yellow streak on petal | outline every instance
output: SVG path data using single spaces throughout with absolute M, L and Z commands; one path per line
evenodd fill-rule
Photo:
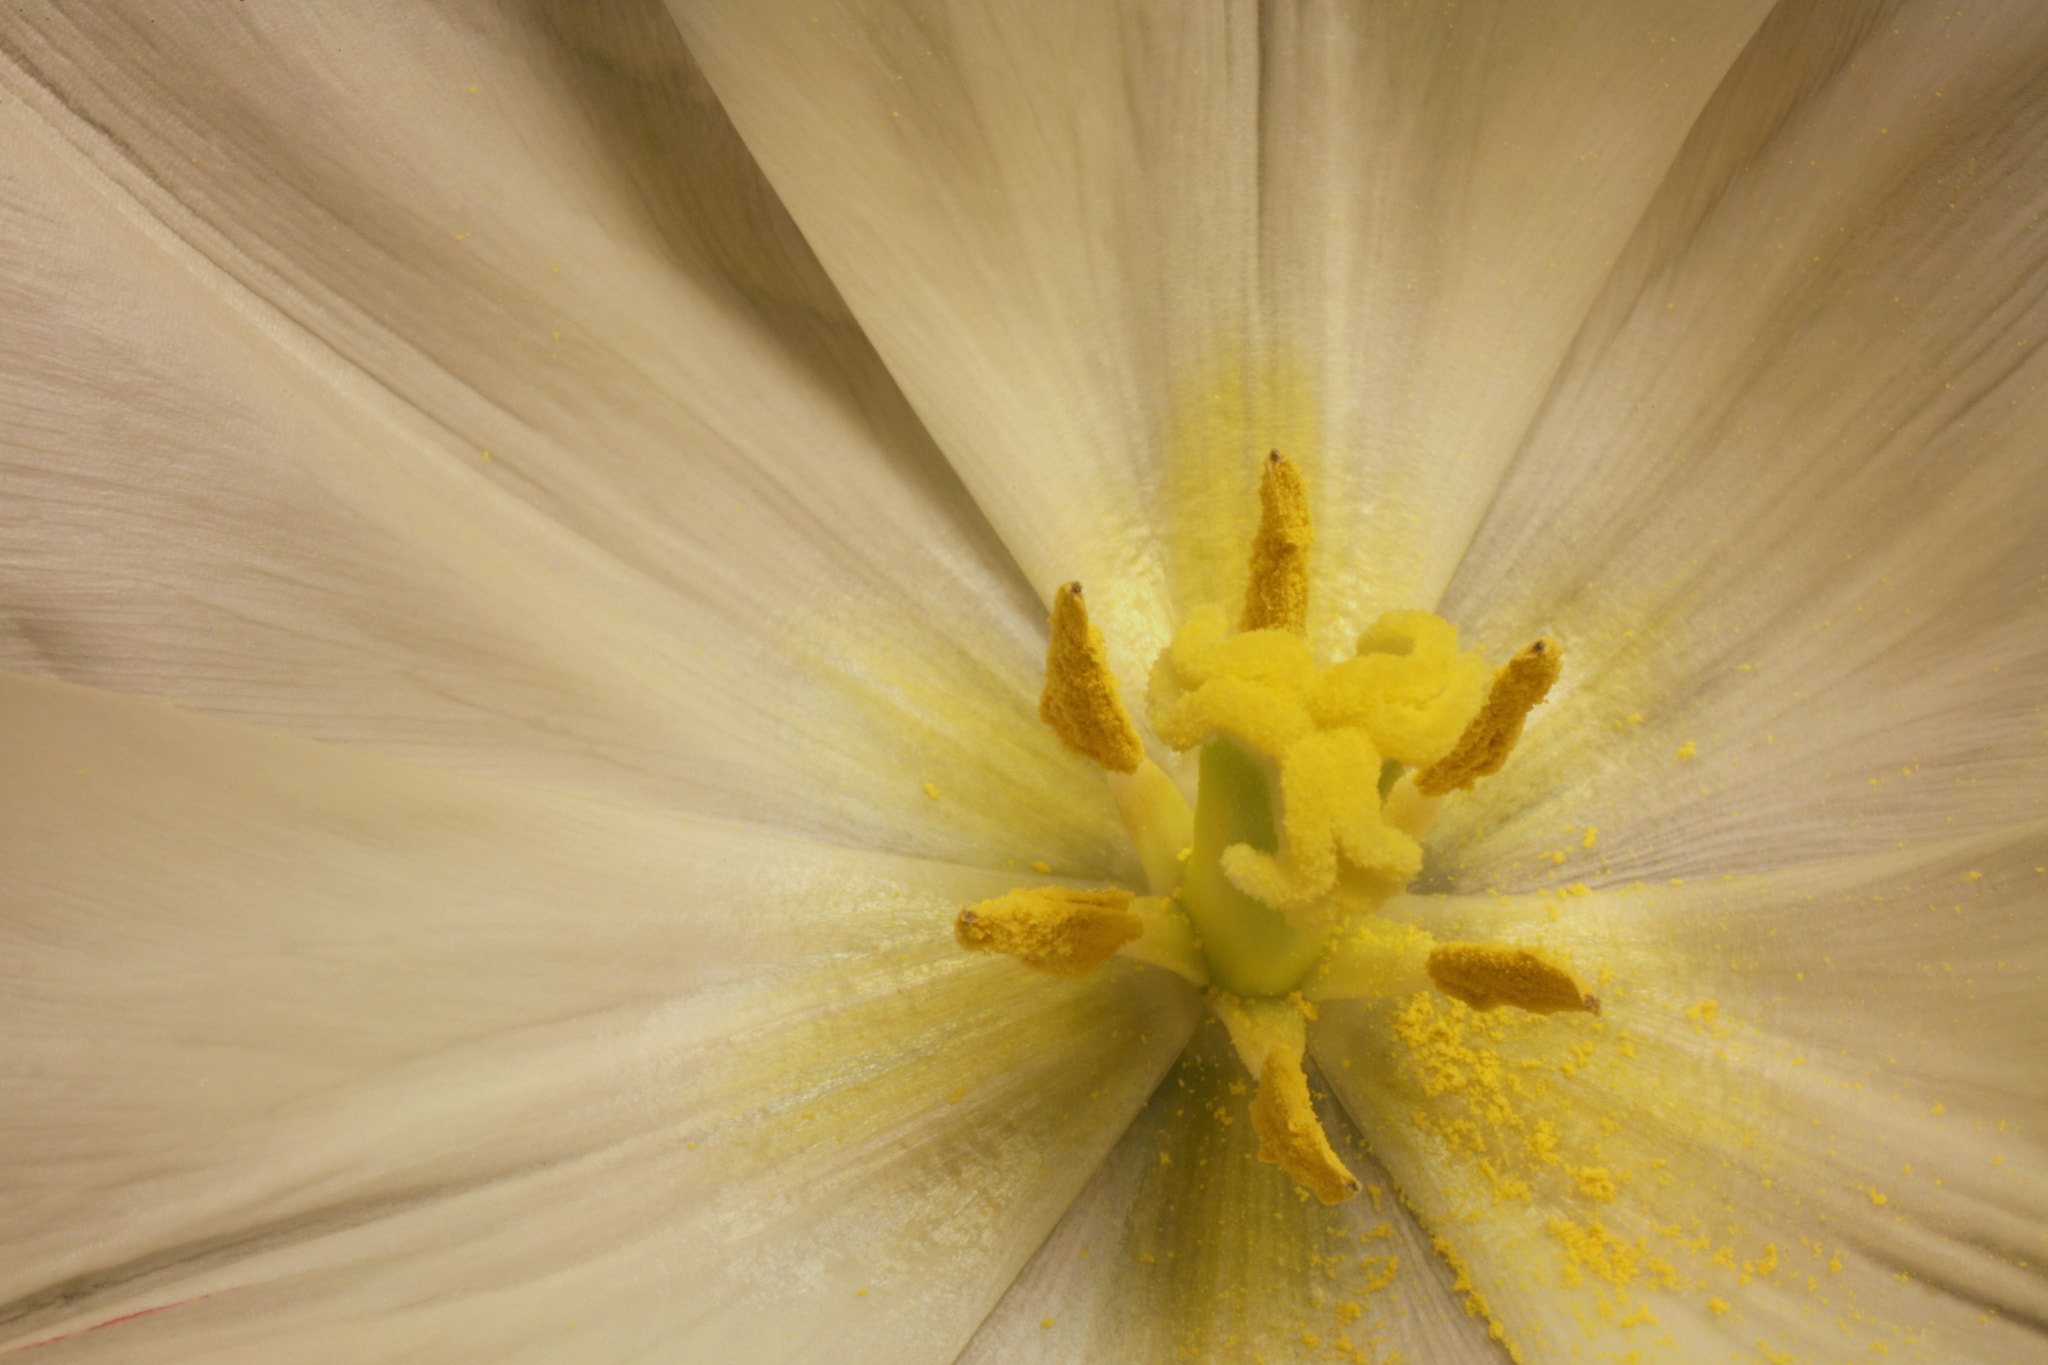
M 1055 595 L 1040 716 L 1068 748 L 1113 772 L 1133 774 L 1144 759 L 1142 742 L 1120 699 L 1119 683 L 1108 667 L 1103 636 L 1089 621 L 1079 582 L 1063 585 Z
M 1440 991 L 1479 1011 L 1509 1004 L 1533 1013 L 1568 1011 L 1600 1012 L 1597 999 L 1585 993 L 1569 972 L 1529 950 L 1488 943 L 1444 943 L 1431 951 L 1424 965 L 1429 976 Z
M 1309 594 L 1309 550 L 1315 537 L 1305 489 L 1298 469 L 1276 450 L 1267 456 L 1261 484 L 1261 520 L 1250 558 L 1250 576 L 1239 630 L 1281 629 L 1298 636 L 1305 635 Z
M 1454 1273 L 1453 1292 L 1463 1299 L 1468 1314 L 1486 1322 L 1490 1336 L 1502 1344 L 1514 1365 L 1523 1365 L 1523 1357 L 1517 1345 L 1508 1339 L 1504 1322 L 1498 1317 L 1474 1283 L 1467 1263 L 1446 1238 L 1437 1236 L 1432 1238 L 1433 1247 Z
M 962 910 L 955 924 L 956 939 L 964 949 L 1010 954 L 1031 968 L 1056 976 L 1074 978 L 1085 976 L 1143 933 L 1143 922 L 1130 909 L 1132 894 L 1126 891 L 1045 887 L 1022 888 Z
M 1487 701 L 1449 754 L 1415 776 L 1415 787 L 1422 796 L 1437 796 L 1467 787 L 1502 768 L 1520 735 L 1528 713 L 1543 700 L 1561 672 L 1561 648 L 1554 639 L 1540 639 L 1523 650 L 1496 673 Z

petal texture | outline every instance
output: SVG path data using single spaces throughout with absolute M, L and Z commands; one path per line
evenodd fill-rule
M 0 488 L 7 524 L 0 662 L 415 760 L 958 860 L 1020 859 L 1109 872 L 1112 814 L 1030 717 L 1043 638 L 1039 611 L 747 160 L 660 9 L 437 12 L 414 5 L 356 7 L 345 21 L 315 6 L 16 7 L 0 27 L 0 75 L 10 87 L 0 228 L 20 253 L 8 272 Z M 995 770 L 972 803 L 954 779 Z
M 1604 295 L 1450 588 L 1444 610 L 1500 652 L 1545 633 L 1564 641 L 1566 678 L 1500 782 L 1445 818 L 1443 846 L 1477 884 L 1751 871 L 1969 832 L 2048 814 L 2048 748 L 2039 713 L 2048 678 L 2048 444 L 2048 235 L 2048 21 L 2037 7 L 1904 5 L 1877 24 L 1848 7 L 1785 7 L 1716 96 Z
M 1084 578 L 1129 658 L 1148 662 L 1179 610 L 1241 591 L 1259 455 L 1277 445 L 1302 458 L 1322 501 L 1323 634 L 1335 639 L 1381 608 L 1427 604 L 1442 586 L 1573 333 L 1699 109 L 1764 13 L 1763 5 L 1519 4 L 1407 7 L 1318 5 L 774 5 L 677 2 L 673 8 L 722 101 L 918 411 L 1039 590 Z
M 1068 986 L 956 951 L 946 930 L 953 906 L 1000 887 L 990 874 L 812 846 L 349 754 L 52 682 L 0 674 L 5 989 L 10 1005 L 0 1136 L 1 1189 L 0 1340 L 41 1360 L 589 1361 L 675 1359 L 950 1360 L 1127 1124 L 1183 1043 L 1197 1006 L 1172 977 L 1136 970 Z

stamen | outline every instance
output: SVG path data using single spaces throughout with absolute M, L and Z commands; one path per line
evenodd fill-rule
M 1313 540 L 1313 529 L 1305 489 L 1297 468 L 1276 450 L 1268 455 L 1261 484 L 1261 518 L 1250 561 L 1250 578 L 1239 630 L 1282 629 L 1297 635 L 1305 635 L 1309 591 L 1308 552 Z
M 1095 890 L 1047 887 L 1016 889 L 1002 897 L 978 903 L 962 911 L 955 922 L 956 940 L 966 949 L 1009 954 L 1030 967 L 1059 977 L 1078 978 L 1088 974 L 1144 932 L 1141 919 L 1130 911 L 1131 893 L 1116 889 Z
M 1148 890 L 1155 895 L 1169 895 L 1180 882 L 1183 859 L 1193 843 L 1193 813 L 1170 777 L 1147 758 L 1130 774 L 1111 773 L 1107 782 L 1125 828 L 1145 870 Z
M 1361 915 L 1333 938 L 1317 968 L 1301 989 L 1304 996 L 1311 1002 L 1342 999 L 1394 999 L 1428 989 L 1431 983 L 1425 972 L 1426 959 L 1437 944 L 1428 933 L 1409 924 L 1371 913 Z
M 1040 717 L 1071 750 L 1116 773 L 1133 774 L 1145 757 L 1142 742 L 1120 699 L 1119 683 L 1108 667 L 1103 635 L 1089 620 L 1079 582 L 1063 585 L 1055 596 L 1047 658 L 1046 679 L 1039 710 Z
M 1302 1062 L 1306 1051 L 1305 1019 L 1313 1010 L 1299 998 L 1246 1000 L 1218 992 L 1211 996 L 1212 1009 L 1223 1020 L 1242 1061 L 1259 1080 L 1251 1108 L 1254 1129 L 1260 1139 L 1259 1159 L 1278 1165 L 1325 1204 L 1344 1202 L 1357 1194 L 1362 1186 L 1336 1155 L 1314 1111 Z
M 1336 1155 L 1312 1108 L 1305 1073 L 1298 1057 L 1289 1058 L 1278 1052 L 1268 1053 L 1251 1108 L 1254 1128 L 1260 1139 L 1259 1159 L 1278 1165 L 1325 1204 L 1341 1203 L 1357 1195 L 1362 1185 Z
M 1424 965 L 1429 976 L 1440 991 L 1480 1011 L 1508 1004 L 1536 1014 L 1568 1011 L 1601 1012 L 1598 998 L 1585 993 L 1569 972 L 1531 951 L 1486 943 L 1462 942 L 1443 944 L 1431 951 Z
M 1441 796 L 1453 790 L 1468 789 L 1478 780 L 1502 768 L 1520 735 L 1528 713 L 1543 700 L 1561 672 L 1561 648 L 1555 640 L 1546 638 L 1529 645 L 1496 673 L 1487 700 L 1451 752 L 1413 777 L 1415 790 L 1424 797 Z
M 1207 987 L 1209 979 L 1202 949 L 1189 918 L 1174 901 L 1166 897 L 1143 897 L 1132 900 L 1130 911 L 1142 924 L 1141 936 L 1121 946 L 1118 955 L 1173 971 L 1197 987 Z

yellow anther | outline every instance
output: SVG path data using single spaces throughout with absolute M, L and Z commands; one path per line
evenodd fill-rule
M 962 910 L 955 923 L 956 940 L 966 949 L 1010 954 L 1032 968 L 1057 976 L 1075 978 L 1085 976 L 1143 933 L 1143 922 L 1131 910 L 1132 894 L 1119 889 L 1094 890 L 1049 887 L 1020 889 Z
M 1055 595 L 1044 687 L 1038 714 L 1068 748 L 1109 770 L 1127 774 L 1135 772 L 1144 757 L 1142 742 L 1120 699 L 1119 683 L 1108 667 L 1103 636 L 1089 621 L 1079 582 L 1064 584 Z
M 1459 942 L 1439 945 L 1429 954 L 1424 967 L 1437 989 L 1479 1011 L 1509 1004 L 1534 1013 L 1577 1011 L 1599 1014 L 1599 1000 L 1585 993 L 1569 972 L 1529 950 L 1486 943 Z
M 1309 552 L 1314 533 L 1305 490 L 1297 468 L 1276 450 L 1268 455 L 1261 483 L 1261 520 L 1250 558 L 1250 579 L 1239 629 L 1245 631 L 1274 628 L 1300 635 L 1305 633 L 1309 592 Z
M 1209 986 L 1206 963 L 1191 922 L 1179 904 L 1166 897 L 1138 897 L 1131 902 L 1130 911 L 1142 924 L 1142 935 L 1118 948 L 1119 955 L 1175 972 L 1197 987 Z
M 1259 1159 L 1278 1165 L 1325 1204 L 1341 1203 L 1355 1196 L 1362 1189 L 1359 1181 L 1337 1157 L 1313 1109 L 1301 1060 L 1274 1052 L 1267 1055 L 1251 1107 L 1254 1129 L 1260 1139 Z
M 1211 997 L 1211 1009 L 1225 1024 L 1241 1061 L 1259 1080 L 1251 1107 L 1254 1130 L 1260 1138 L 1259 1159 L 1278 1165 L 1324 1203 L 1341 1203 L 1357 1194 L 1362 1186 L 1336 1155 L 1314 1111 L 1303 1066 L 1306 1045 L 1305 1022 L 1314 1009 L 1299 997 L 1246 999 L 1216 991 Z
M 1478 780 L 1502 768 L 1520 735 L 1528 713 L 1543 700 L 1561 672 L 1561 648 L 1555 640 L 1545 638 L 1528 646 L 1495 674 L 1487 700 L 1450 753 L 1413 777 L 1417 791 L 1427 798 L 1470 787 Z

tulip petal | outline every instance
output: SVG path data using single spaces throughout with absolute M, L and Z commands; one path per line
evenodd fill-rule
M 788 9 L 738 1 L 674 6 L 680 24 L 740 131 L 924 420 L 1039 591 L 1079 576 L 1127 660 L 1150 661 L 1180 610 L 1240 591 L 1256 506 L 1257 459 L 1272 445 L 1299 456 L 1318 492 L 1320 633 L 1332 641 L 1387 607 L 1424 605 L 1446 579 L 1563 352 L 1699 109 L 1764 13 L 1765 5 L 1524 4 L 1441 7 L 1038 5 L 1017 8 L 846 3 Z
M 1499 885 L 1751 871 L 2000 827 L 2048 798 L 2040 699 L 2048 679 L 2048 444 L 2048 237 L 2034 228 L 2048 206 L 2048 13 L 2035 6 L 1910 6 L 1859 32 L 1832 32 L 1804 7 L 1786 7 L 1719 93 L 1603 297 L 1440 608 L 1499 653 L 1546 633 L 1564 641 L 1566 679 L 1498 783 L 1446 814 L 1438 832 L 1449 873 Z
M 4 22 L 0 232 L 13 244 L 0 349 L 0 499 L 8 507 L 0 665 L 143 694 L 396 757 L 954 861 L 1045 860 L 1072 873 L 1134 873 L 1099 782 L 1035 722 L 1044 617 L 745 156 L 660 8 L 438 17 L 416 6 L 364 9 L 167 6 L 11 7 Z
M 1257 1162 L 1246 1073 L 1221 1026 L 1205 1021 L 1190 1047 L 1059 1226 L 1026 1267 L 963 1354 L 961 1363 L 1184 1360 L 1209 1362 L 1403 1359 L 1452 1365 L 1498 1359 L 1484 1326 L 1468 1317 L 1450 1290 L 1450 1279 L 1359 1134 L 1333 1105 L 1322 1106 L 1326 1128 L 1345 1163 L 1368 1184 L 1365 1194 L 1335 1207 L 1314 1202 L 1278 1167 Z
M 1136 1113 L 1187 1037 L 1199 1005 L 1176 977 L 1134 967 L 1067 984 L 956 950 L 947 931 L 952 907 L 1001 885 L 991 874 L 802 843 L 366 757 L 56 682 L 0 673 L 1 859 L 0 965 L 10 1018 L 0 1068 L 0 1350 L 40 1346 L 32 1359 L 133 1361 L 749 1359 L 949 1360 Z
M 2038 1062 L 2048 1049 L 2048 943 L 2038 911 L 2048 880 L 2048 821 L 1994 835 L 1754 877 L 1611 889 L 1580 896 L 1402 898 L 1388 910 L 1442 935 L 1523 943 L 1566 957 L 1603 998 L 1603 1017 L 1479 1015 L 1429 995 L 1386 1008 L 1331 1007 L 1314 1045 L 1334 1088 L 1427 1223 L 1464 1259 L 1478 1297 L 1529 1361 L 1643 1352 L 1642 1361 L 1829 1359 L 1911 1348 L 1925 1358 L 1992 1365 L 2048 1350 L 2048 1102 Z

